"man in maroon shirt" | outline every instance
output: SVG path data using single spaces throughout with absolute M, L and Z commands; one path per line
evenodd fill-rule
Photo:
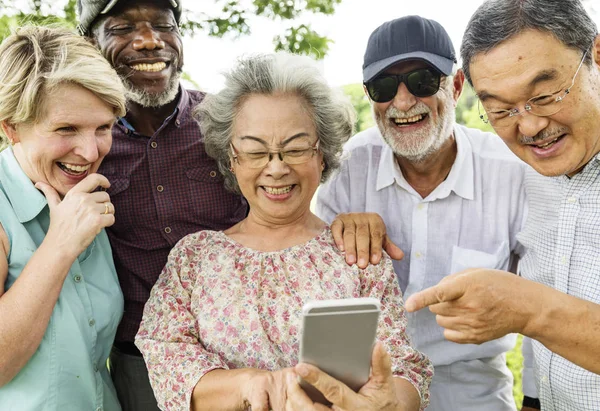
M 133 342 L 141 321 L 144 306 L 173 246 L 185 235 L 205 229 L 220 230 L 233 226 L 247 214 L 247 204 L 242 197 L 226 191 L 215 161 L 205 154 L 202 136 L 198 126 L 191 116 L 191 109 L 201 101 L 205 93 L 184 89 L 179 81 L 183 63 L 182 43 L 178 25 L 182 9 L 180 0 L 144 0 L 136 1 L 100 0 L 77 0 L 81 33 L 91 38 L 122 77 L 128 90 L 128 112 L 113 128 L 113 144 L 99 171 L 111 181 L 111 187 L 108 191 L 115 208 L 116 223 L 107 231 L 125 300 L 125 309 L 110 359 L 111 373 L 124 411 L 149 411 L 158 410 L 142 357 Z M 365 266 L 369 256 L 374 263 L 379 259 L 381 239 L 386 239 L 385 230 L 378 216 L 350 216 L 336 222 L 339 234 L 345 226 L 343 241 L 348 252 L 347 261 L 355 262 L 354 232 L 368 232 L 357 238 L 358 257 L 365 259 L 358 265 Z M 369 246 L 369 226 L 373 227 L 374 245 Z M 400 250 L 385 247 L 392 256 L 401 256 Z

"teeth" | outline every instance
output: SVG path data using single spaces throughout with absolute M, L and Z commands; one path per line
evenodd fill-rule
M 270 194 L 277 195 L 285 194 L 290 192 L 292 190 L 293 186 L 289 186 L 281 188 L 275 188 L 264 186 L 265 191 Z
M 137 71 L 154 72 L 158 72 L 166 68 L 166 66 L 167 66 L 165 62 L 157 62 L 159 63 L 148 64 L 144 63 L 142 64 L 138 64 L 130 66 L 133 69 Z
M 62 166 L 70 171 L 72 171 L 78 173 L 82 173 L 88 170 L 91 166 L 90 164 L 83 166 L 72 165 L 64 163 L 60 163 Z
M 556 142 L 559 138 L 558 136 L 557 138 L 551 141 L 546 144 L 537 146 L 538 148 L 542 148 L 543 149 L 547 148 Z
M 419 121 L 423 119 L 423 115 L 421 114 L 406 118 L 394 118 L 394 122 L 397 124 L 401 124 L 412 123 Z

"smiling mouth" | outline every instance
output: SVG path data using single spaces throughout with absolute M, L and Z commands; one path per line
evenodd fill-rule
M 546 143 L 539 145 L 541 144 L 527 144 L 530 146 L 536 148 L 544 149 L 548 149 L 559 141 L 563 139 L 566 135 L 564 134 L 559 136 L 558 136 L 552 140 Z
M 289 186 L 277 188 L 272 187 L 262 186 L 262 189 L 269 194 L 274 195 L 281 195 L 289 193 L 295 186 L 296 185 L 291 185 Z
M 169 63 L 165 62 L 158 62 L 156 63 L 151 63 L 153 64 L 145 63 L 144 63 L 129 65 L 130 68 L 135 71 L 148 72 L 159 72 L 167 68 Z
M 398 118 L 391 118 L 392 121 L 397 125 L 403 126 L 404 125 L 410 125 L 422 122 L 424 120 L 427 118 L 428 114 L 418 114 L 410 117 Z
M 59 162 L 57 162 L 58 167 L 62 170 L 68 174 L 75 176 L 80 176 L 86 173 L 87 173 L 91 166 L 91 164 L 86 165 L 82 166 L 75 165 Z

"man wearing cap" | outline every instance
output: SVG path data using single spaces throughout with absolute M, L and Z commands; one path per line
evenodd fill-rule
M 127 89 L 128 113 L 113 127 L 113 144 L 99 171 L 109 179 L 111 186 L 108 190 L 115 207 L 116 223 L 108 233 L 125 301 L 125 311 L 119 327 L 110 360 L 111 373 L 124 411 L 158 411 L 143 358 L 133 343 L 149 293 L 165 264 L 169 252 L 178 240 L 189 233 L 205 229 L 223 230 L 245 217 L 247 206 L 243 198 L 226 191 L 216 164 L 205 152 L 198 125 L 191 117 L 191 109 L 202 100 L 204 93 L 183 88 L 179 82 L 183 64 L 182 42 L 178 27 L 182 9 L 180 0 L 105 1 L 99 0 L 79 0 L 80 32 L 93 40 L 124 80 Z
M 508 270 L 515 265 L 521 250 L 515 236 L 523 225 L 525 197 L 522 187 L 525 165 L 508 150 L 497 136 L 455 124 L 455 106 L 463 87 L 464 76 L 461 70 L 453 74 L 455 52 L 449 36 L 439 23 L 416 16 L 408 16 L 384 23 L 371 34 L 364 57 L 363 73 L 365 89 L 372 103 L 377 126 L 355 135 L 347 144 L 340 172 L 324 185 L 318 192 L 317 213 L 328 222 L 339 212 L 377 212 L 384 218 L 390 238 L 405 252 L 405 259 L 393 262 L 405 297 L 437 283 L 450 274 L 472 267 L 483 267 Z M 515 336 L 511 335 L 480 345 L 462 345 L 447 341 L 433 313 L 424 310 L 409 316 L 408 331 L 415 347 L 428 355 L 434 363 L 435 373 L 430 390 L 430 411 L 502 411 L 515 410 L 512 388 L 512 376 L 506 365 L 505 353 L 515 345 Z
M 111 186 L 108 191 L 115 208 L 116 222 L 108 233 L 125 302 L 125 311 L 119 327 L 110 360 L 111 373 L 124 411 L 158 411 L 143 358 L 133 342 L 141 321 L 144 306 L 173 246 L 185 235 L 202 230 L 222 230 L 232 226 L 246 216 L 247 204 L 242 197 L 226 191 L 215 161 L 206 154 L 201 133 L 191 114 L 193 107 L 203 100 L 204 93 L 185 89 L 179 82 L 183 64 L 182 42 L 178 27 L 182 11 L 181 0 L 78 0 L 79 31 L 95 43 L 121 76 L 127 89 L 128 113 L 113 127 L 113 144 L 99 171 L 109 179 Z M 341 216 L 331 227 L 337 242 L 346 244 L 346 261 L 364 266 L 369 262 L 369 228 L 381 234 L 387 251 L 399 258 L 403 253 L 387 240 L 385 229 L 378 215 L 354 216 Z M 350 226 L 343 238 L 342 230 Z

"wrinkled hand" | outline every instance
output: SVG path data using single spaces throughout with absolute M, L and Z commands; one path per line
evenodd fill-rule
M 373 351 L 372 360 L 372 371 L 369 380 L 357 393 L 339 381 L 311 365 L 300 363 L 295 368 L 296 373 L 316 388 L 333 404 L 331 409 L 335 411 L 397 411 L 402 409 L 397 397 L 395 384 L 391 368 L 391 359 L 381 343 L 377 343 Z M 313 403 L 295 381 L 291 379 L 288 384 L 286 411 L 321 411 L 329 409 L 321 404 Z
M 413 312 L 429 306 L 430 311 L 436 314 L 437 323 L 445 329 L 444 334 L 446 339 L 459 343 L 481 343 L 495 339 L 514 332 L 523 333 L 536 309 L 530 305 L 536 296 L 536 290 L 531 288 L 536 284 L 514 274 L 498 270 L 484 269 L 470 269 L 446 277 L 436 285 L 410 296 L 405 303 L 405 307 L 408 312 Z
M 75 258 L 87 248 L 104 227 L 111 226 L 115 222 L 114 209 L 109 196 L 106 192 L 93 192 L 98 186 L 108 188 L 110 184 L 107 178 L 99 174 L 90 174 L 71 189 L 67 193 L 62 200 L 54 188 L 47 183 L 39 182 L 35 184 L 36 188 L 43 192 L 47 200 L 50 212 L 50 224 L 46 238 L 59 249 L 71 253 Z M 107 209 L 108 204 L 108 214 L 103 214 Z
M 250 406 L 252 411 L 281 411 L 285 410 L 287 394 L 287 386 L 288 380 L 287 375 L 295 376 L 294 372 L 292 368 L 287 368 L 275 371 L 270 371 L 256 370 L 249 379 L 242 389 L 242 393 L 246 406 Z
M 391 241 L 386 232 L 386 228 L 382 218 L 376 213 L 346 213 L 338 215 L 331 225 L 331 229 L 334 240 L 338 248 L 346 253 L 346 262 L 350 265 L 356 263 L 361 268 L 366 268 L 369 262 L 372 264 L 378 264 L 382 256 L 382 247 L 389 254 L 391 258 L 398 260 L 402 259 L 404 255 L 402 251 Z

